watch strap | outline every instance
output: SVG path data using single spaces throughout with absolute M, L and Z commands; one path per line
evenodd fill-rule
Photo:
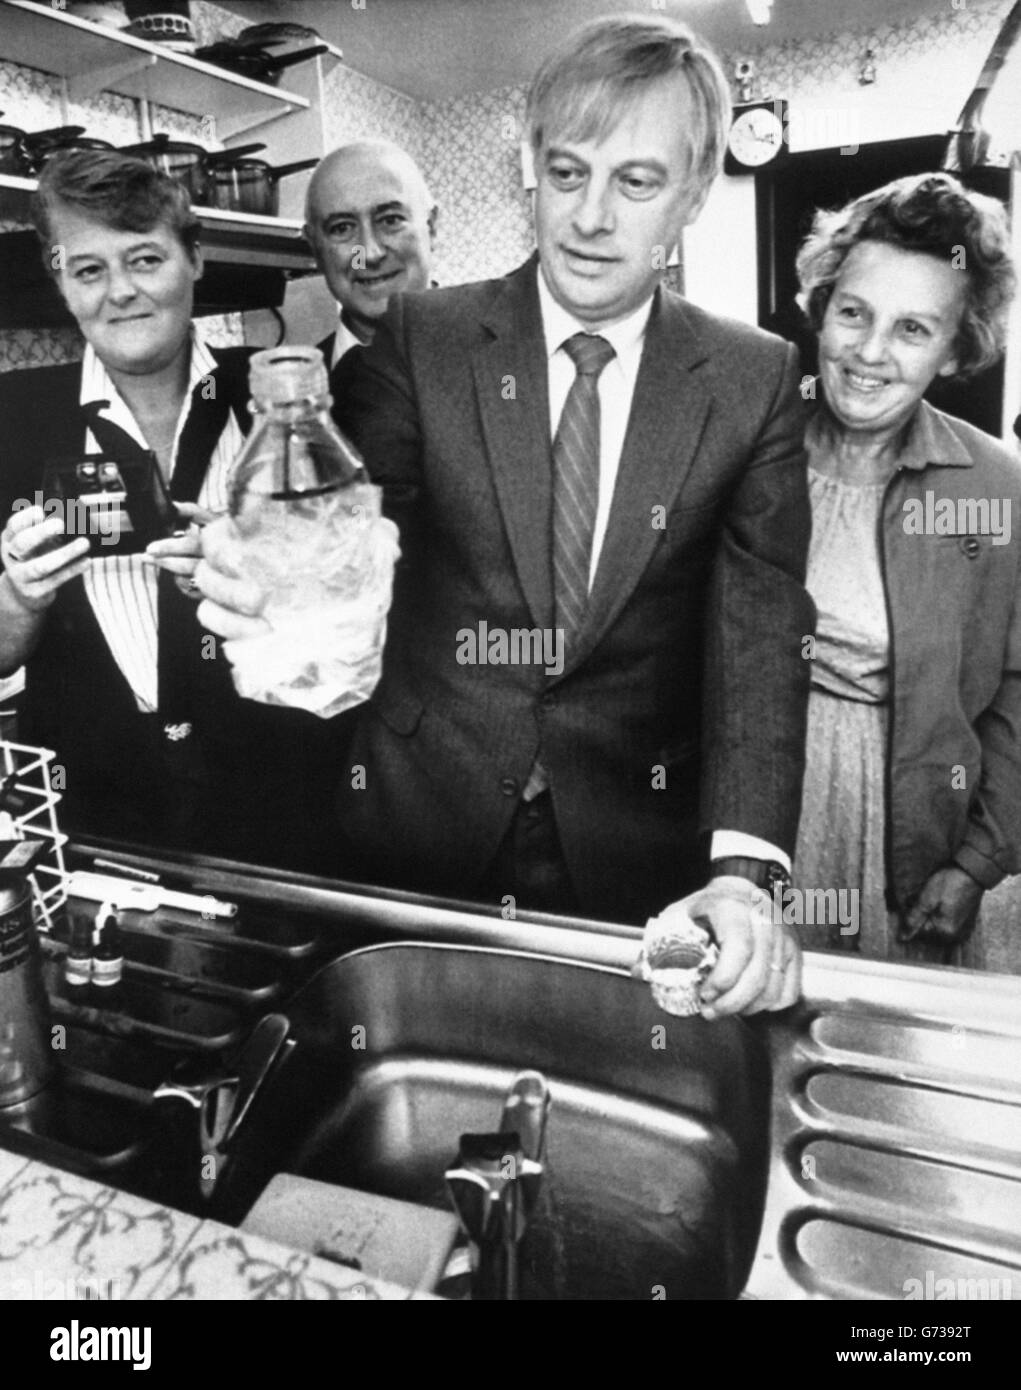
M 742 856 L 726 856 L 710 861 L 710 876 L 735 875 L 750 880 L 755 886 L 771 895 L 777 882 L 785 892 L 791 885 L 791 875 L 778 862 Z

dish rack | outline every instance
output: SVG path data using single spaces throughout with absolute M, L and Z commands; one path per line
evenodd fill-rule
M 62 796 L 54 789 L 51 768 L 56 756 L 53 751 L 0 740 L 0 838 L 21 838 L 39 840 L 47 844 L 47 850 L 30 876 L 35 923 L 38 930 L 47 932 L 52 928 L 54 916 L 67 899 L 67 874 L 63 852 L 68 837 L 60 831 L 55 809 Z

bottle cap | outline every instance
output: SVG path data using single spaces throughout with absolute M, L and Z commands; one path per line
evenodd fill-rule
M 256 352 L 249 362 L 249 385 L 253 400 L 262 405 L 286 405 L 327 395 L 329 388 L 329 379 L 323 354 L 318 348 L 306 346 L 283 346 Z

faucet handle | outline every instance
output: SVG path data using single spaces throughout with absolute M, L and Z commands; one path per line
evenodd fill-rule
M 199 1142 L 204 1161 L 200 1183 L 202 1195 L 211 1197 L 227 1160 L 229 1147 L 263 1083 L 279 1057 L 295 1045 L 288 1035 L 290 1025 L 284 1015 L 269 1014 L 260 1019 L 237 1057 L 234 1067 L 198 1084 L 188 1084 L 172 1080 L 165 1082 L 154 1091 L 154 1099 L 173 1097 L 185 1100 L 199 1111 Z
M 517 1298 L 517 1244 L 524 1229 L 523 1199 L 525 1195 L 520 1186 L 524 1158 L 517 1133 L 495 1132 L 482 1134 L 462 1133 L 455 1165 L 445 1172 L 448 1192 L 463 1228 L 472 1244 L 473 1298 L 484 1300 L 512 1300 Z
M 517 1075 L 507 1095 L 499 1127 L 502 1133 L 517 1133 L 524 1158 L 541 1166 L 544 1162 L 546 1132 L 551 1099 L 548 1082 L 542 1074 L 535 1070 L 524 1070 Z

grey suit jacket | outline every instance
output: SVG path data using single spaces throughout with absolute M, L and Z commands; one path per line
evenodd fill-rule
M 533 259 L 506 279 L 398 298 L 370 347 L 340 363 L 334 382 L 337 420 L 359 446 L 401 529 L 404 557 L 399 568 L 382 680 L 362 720 L 351 756 L 366 771 L 344 780 L 340 823 L 365 873 L 386 882 L 429 891 L 468 895 L 498 849 L 537 754 L 548 771 L 563 850 L 584 912 L 637 922 L 696 884 L 704 868 L 704 832 L 720 827 L 748 832 L 792 850 L 799 814 L 808 677 L 802 639 L 814 630 L 814 610 L 803 585 L 810 520 L 802 445 L 804 421 L 794 350 L 770 334 L 712 317 L 666 291 L 656 293 L 607 529 L 581 640 L 559 676 L 537 663 L 465 664 L 465 632 L 552 628 L 554 618 L 551 540 L 552 477 L 546 360 Z

